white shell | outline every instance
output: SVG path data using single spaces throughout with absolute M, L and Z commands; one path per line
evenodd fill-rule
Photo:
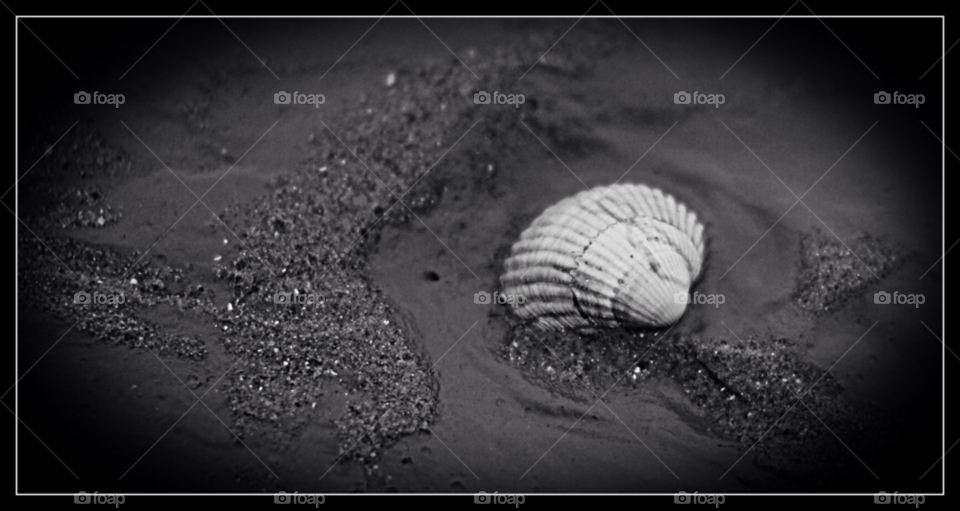
M 514 312 L 523 319 L 537 319 L 539 326 L 548 329 L 570 327 L 665 326 L 677 322 L 684 312 L 686 300 L 675 299 L 678 293 L 688 294 L 691 285 L 700 275 L 705 255 L 704 229 L 693 212 L 660 190 L 637 184 L 620 184 L 584 191 L 548 207 L 522 234 L 505 263 L 506 272 L 501 278 L 505 295 L 519 297 L 514 302 Z

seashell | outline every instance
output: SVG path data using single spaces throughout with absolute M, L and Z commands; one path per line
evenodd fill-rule
M 679 293 L 686 295 L 702 271 L 706 248 L 703 226 L 692 211 L 669 195 L 657 189 L 637 184 L 618 184 L 584 191 L 548 207 L 521 235 L 504 264 L 506 273 L 500 277 L 506 294 L 523 298 L 513 301 L 513 310 L 522 319 L 537 319 L 537 326 L 547 329 L 635 326 L 665 326 L 677 322 L 685 310 L 687 300 L 677 299 Z

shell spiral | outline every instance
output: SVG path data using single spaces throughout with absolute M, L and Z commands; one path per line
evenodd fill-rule
M 513 311 L 523 319 L 536 319 L 539 326 L 548 329 L 587 327 L 666 326 L 679 320 L 686 308 L 686 300 L 676 299 L 678 292 L 686 295 L 702 269 L 706 247 L 703 226 L 692 211 L 669 195 L 657 189 L 637 184 L 622 184 L 591 189 L 567 198 L 547 208 L 522 234 L 505 263 L 505 272 L 501 277 L 504 294 L 524 297 L 513 304 Z

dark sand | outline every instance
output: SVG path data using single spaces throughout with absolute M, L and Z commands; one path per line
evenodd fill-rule
M 526 94 L 528 103 L 499 117 L 488 116 L 443 158 L 451 163 L 481 165 L 459 174 L 441 164 L 430 172 L 481 176 L 487 156 L 494 169 L 485 179 L 445 184 L 441 175 L 416 187 L 441 184 L 435 203 L 426 197 L 417 217 L 400 218 L 378 227 L 376 238 L 345 260 L 381 292 L 405 338 L 423 352 L 425 368 L 433 367 L 436 411 L 428 428 L 375 448 L 376 460 L 349 455 L 337 462 L 345 439 L 335 424 L 350 404 L 364 401 L 337 378 L 325 378 L 320 403 L 307 412 L 280 410 L 290 421 L 259 420 L 231 412 L 236 409 L 218 386 L 163 436 L 197 399 L 147 350 L 112 344 L 74 329 L 43 356 L 74 322 L 21 303 L 18 316 L 20 374 L 42 359 L 19 384 L 19 416 L 80 479 L 80 483 L 28 432 L 20 430 L 19 492 L 810 492 L 810 491 L 941 491 L 939 468 L 917 481 L 941 454 L 941 346 L 920 321 L 939 333 L 942 265 L 917 280 L 941 254 L 939 146 L 909 110 L 878 110 L 870 101 L 870 76 L 836 41 L 790 50 L 791 38 L 809 37 L 800 20 L 785 21 L 722 81 L 716 80 L 754 39 L 708 41 L 728 32 L 720 24 L 675 21 L 633 23 L 645 41 L 682 79 L 680 82 L 620 25 L 583 23 L 551 52 L 555 61 L 536 66 L 519 84 L 498 84 L 487 88 Z M 872 444 L 890 448 L 858 450 L 841 425 L 826 423 L 818 433 L 844 461 L 842 467 L 756 460 L 759 448 L 716 434 L 708 414 L 668 377 L 657 377 L 605 395 L 605 406 L 573 381 L 566 387 L 547 386 L 498 354 L 515 322 L 500 309 L 473 303 L 474 293 L 498 290 L 503 257 L 522 229 L 548 205 L 586 188 L 621 181 L 643 182 L 673 194 L 697 211 L 709 227 L 709 264 L 696 289 L 726 295 L 721 308 L 693 306 L 670 334 L 705 338 L 790 338 L 797 359 L 829 371 L 844 400 L 859 413 L 883 419 L 860 428 Z M 196 200 L 119 122 L 124 121 L 193 190 L 205 191 L 278 120 L 275 126 L 203 200 L 213 212 L 242 211 L 325 157 L 337 173 L 336 159 L 308 137 L 325 133 L 319 118 L 336 134 L 349 133 L 363 94 L 374 108 L 386 101 L 384 79 L 399 70 L 397 88 L 431 62 L 463 72 L 460 65 L 417 20 L 384 20 L 317 85 L 317 79 L 366 29 L 368 22 L 235 23 L 240 37 L 268 61 L 281 83 L 268 72 L 216 21 L 184 20 L 184 34 L 170 34 L 120 85 L 104 85 L 127 94 L 127 105 L 114 109 L 63 111 L 50 106 L 51 117 L 22 113 L 21 170 L 81 114 L 81 127 L 98 134 L 132 163 L 90 178 L 40 166 L 19 184 L 20 217 L 46 223 L 43 183 L 96 184 L 113 210 L 123 214 L 106 228 L 70 227 L 46 232 L 124 253 L 144 253 Z M 805 311 L 793 299 L 799 276 L 801 237 L 818 229 L 849 244 L 866 232 L 902 253 L 902 263 L 882 279 L 855 290 L 838 309 L 817 315 Z M 239 219 L 227 229 L 199 204 L 150 250 L 149 264 L 183 269 L 185 289 L 205 286 L 208 306 L 223 311 L 234 290 L 215 276 L 214 256 L 229 264 L 242 249 L 231 230 L 240 234 L 247 226 Z M 166 334 L 201 339 L 207 353 L 198 360 L 166 355 L 161 360 L 199 395 L 238 361 L 201 307 L 152 306 L 140 314 Z M 493 47 L 536 46 L 538 36 L 548 48 L 566 27 L 548 23 L 429 22 L 438 36 L 458 54 L 494 54 Z M 279 109 L 269 99 L 277 89 L 325 93 L 326 103 L 320 108 Z M 726 103 L 719 108 L 679 107 L 669 99 L 678 89 L 726 94 Z M 875 305 L 871 297 L 880 290 L 925 294 L 921 308 Z M 922 114 L 929 127 L 939 126 L 936 84 L 929 82 Z M 440 155 L 467 130 L 444 134 Z M 122 481 L 118 479 L 157 439 L 163 437 Z M 736 34 L 766 29 L 759 24 L 738 23 Z M 104 77 L 123 73 L 107 64 Z M 799 404 L 790 414 L 810 413 Z

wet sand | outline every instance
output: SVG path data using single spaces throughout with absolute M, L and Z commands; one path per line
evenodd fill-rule
M 43 356 L 73 323 L 23 306 L 19 315 L 21 373 L 42 357 L 20 386 L 20 416 L 81 479 L 105 492 L 321 491 L 326 492 L 689 492 L 876 491 L 879 479 L 902 492 L 939 490 L 939 477 L 918 478 L 940 455 L 941 346 L 919 321 L 939 332 L 942 266 L 917 280 L 940 255 L 939 147 L 909 110 L 880 110 L 868 100 L 869 73 L 841 49 L 812 69 L 814 48 L 794 51 L 795 64 L 783 64 L 780 51 L 805 30 L 792 19 L 721 81 L 716 80 L 746 47 L 733 40 L 703 53 L 704 40 L 723 32 L 721 26 L 690 22 L 698 37 L 679 38 L 679 21 L 639 22 L 645 41 L 682 80 L 678 80 L 628 33 L 613 35 L 589 26 L 556 49 L 557 65 L 540 65 L 509 87 L 529 99 L 514 115 L 523 121 L 498 142 L 493 174 L 483 183 L 451 183 L 419 218 L 385 224 L 369 247 L 349 257 L 388 304 L 405 337 L 421 349 L 436 381 L 438 412 L 429 426 L 382 449 L 377 462 L 342 459 L 336 421 L 357 397 L 341 397 L 340 381 L 328 379 L 320 406 L 295 424 L 253 420 L 238 442 L 229 400 L 216 389 L 171 429 L 195 399 L 150 352 L 109 344 L 73 330 Z M 909 420 L 871 425 L 864 434 L 879 441 L 907 437 L 913 450 L 848 453 L 841 437 L 834 446 L 860 473 L 809 475 L 808 467 L 759 465 L 748 445 L 709 432 L 710 418 L 670 379 L 654 379 L 637 388 L 615 390 L 596 406 L 588 393 L 557 394 L 497 355 L 513 322 L 494 307 L 474 304 L 474 293 L 497 290 L 505 252 L 527 224 L 547 206 L 580 190 L 619 181 L 658 186 L 692 207 L 706 223 L 710 246 L 707 269 L 695 290 L 726 295 L 721 308 L 691 307 L 672 333 L 710 338 L 788 337 L 797 341 L 799 358 L 824 370 L 843 388 L 843 400 L 883 417 L 895 417 L 910 408 Z M 204 201 L 213 211 L 238 210 L 283 187 L 283 178 L 326 156 L 308 135 L 341 130 L 363 95 L 378 99 L 390 72 L 413 73 L 432 60 L 460 66 L 416 20 L 385 20 L 322 79 L 323 109 L 278 110 L 268 99 L 278 82 L 234 40 L 191 27 L 190 35 L 209 34 L 197 53 L 194 39 L 172 37 L 129 76 L 129 105 L 83 120 L 133 161 L 114 176 L 94 178 L 121 219 L 107 229 L 63 229 L 58 235 L 125 253 L 147 250 L 196 200 L 119 122 L 124 121 L 192 190 L 212 189 Z M 904 264 L 827 315 L 813 316 L 795 304 L 801 237 L 817 228 L 849 244 L 866 232 L 902 252 Z M 365 22 L 315 26 L 300 20 L 277 36 L 276 21 L 263 25 L 271 37 L 254 35 L 252 21 L 237 23 L 245 41 L 266 56 L 287 90 L 317 90 L 316 80 L 364 30 Z M 209 288 L 211 305 L 225 308 L 233 291 L 215 276 L 214 256 L 235 260 L 243 248 L 233 237 L 249 225 L 223 226 L 198 205 L 149 251 L 152 263 L 183 268 L 187 284 Z M 164 358 L 174 372 L 206 391 L 237 361 L 202 312 L 159 307 L 145 314 L 164 331 L 200 336 L 209 354 L 200 362 Z M 528 36 L 555 32 L 534 23 L 431 22 L 439 37 L 457 53 L 529 43 Z M 73 491 L 77 481 L 28 433 L 20 432 L 20 492 Z M 483 119 L 458 145 L 459 132 L 445 135 L 446 160 L 465 162 L 498 135 Z M 721 108 L 683 107 L 669 100 L 677 89 L 725 94 Z M 921 308 L 875 305 L 871 297 L 880 290 L 925 294 Z M 29 178 L 21 182 L 20 199 L 43 203 L 45 195 Z M 21 136 L 21 160 L 43 151 Z M 118 483 L 117 478 L 162 435 L 163 439 Z M 216 180 L 243 154 L 241 162 L 221 182 Z M 276 121 L 281 121 L 246 155 L 248 149 Z M 928 98 L 924 117 L 940 107 Z

